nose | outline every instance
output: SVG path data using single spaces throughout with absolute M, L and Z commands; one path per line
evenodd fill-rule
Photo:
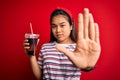
M 61 29 L 58 25 L 56 32 L 57 30 L 57 33 L 61 31 Z

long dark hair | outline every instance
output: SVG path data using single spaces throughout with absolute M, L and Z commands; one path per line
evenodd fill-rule
M 61 9 L 56 9 L 51 13 L 50 20 L 50 24 L 52 24 L 52 21 L 53 17 L 57 16 L 58 15 L 62 15 L 66 16 L 68 21 L 71 26 L 72 24 L 72 29 L 70 35 L 71 38 L 75 43 L 77 39 L 76 31 L 75 22 L 74 24 L 73 17 L 69 14 L 71 13 L 67 13 L 65 10 Z M 52 32 L 52 27 L 51 29 L 50 32 L 51 30 L 50 35 L 50 42 L 57 41 L 57 40 L 54 36 Z

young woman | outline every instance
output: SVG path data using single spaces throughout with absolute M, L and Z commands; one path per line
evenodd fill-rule
M 80 80 L 81 71 L 89 71 L 93 69 L 99 57 L 101 49 L 100 47 L 99 36 L 99 31 L 97 23 L 94 22 L 92 14 L 91 14 L 87 8 L 84 9 L 84 14 L 80 13 L 78 17 L 78 35 L 76 35 L 76 31 L 75 26 L 73 20 L 73 18 L 71 14 L 68 10 L 59 8 L 59 9 L 54 10 L 51 15 L 50 18 L 51 29 L 50 42 L 48 43 L 43 44 L 39 54 L 38 61 L 37 60 L 35 56 L 29 56 L 32 69 L 33 72 L 35 76 L 38 80 L 42 79 L 45 80 Z M 29 44 L 27 39 L 25 39 L 24 44 L 24 48 L 25 50 L 29 50 Z

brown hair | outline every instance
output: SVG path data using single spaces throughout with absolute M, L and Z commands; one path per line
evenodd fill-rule
M 72 24 L 72 29 L 70 35 L 71 38 L 75 43 L 77 39 L 76 29 L 75 24 L 73 20 L 73 19 L 69 13 L 69 12 L 66 11 L 62 9 L 55 9 L 52 13 L 50 17 L 50 24 L 52 24 L 52 20 L 54 16 L 61 15 L 62 15 L 66 16 L 68 21 L 71 26 Z M 51 30 L 50 35 L 50 42 L 57 41 L 57 40 L 54 36 L 52 32 L 52 27 L 51 29 L 50 32 Z

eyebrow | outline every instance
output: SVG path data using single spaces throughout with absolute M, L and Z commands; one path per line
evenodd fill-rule
M 59 24 L 64 24 L 66 22 L 62 22 Z M 57 25 L 53 23 L 52 23 L 51 25 Z
M 62 22 L 59 24 L 64 24 L 66 22 Z

